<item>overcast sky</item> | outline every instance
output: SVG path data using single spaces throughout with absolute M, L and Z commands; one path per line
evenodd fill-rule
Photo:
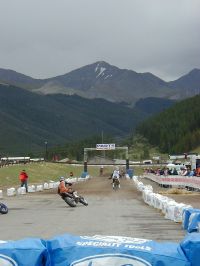
M 0 0 L 0 68 L 11 69 L 35 78 L 47 78 L 67 73 L 77 68 L 102 60 L 121 68 L 131 69 L 137 72 L 150 72 L 167 81 L 176 79 L 187 73 L 194 68 L 200 68 L 200 0 Z

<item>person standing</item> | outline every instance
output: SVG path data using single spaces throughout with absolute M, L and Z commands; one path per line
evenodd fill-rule
M 70 178 L 73 178 L 74 175 L 72 171 L 70 173 Z
M 22 170 L 22 171 L 19 176 L 19 178 L 21 182 L 21 187 L 25 186 L 26 190 L 27 193 L 28 191 L 28 184 L 27 179 L 28 181 L 28 176 L 25 170 Z
M 104 168 L 103 165 L 101 165 L 100 170 L 100 176 L 104 175 L 103 174 L 103 172 Z

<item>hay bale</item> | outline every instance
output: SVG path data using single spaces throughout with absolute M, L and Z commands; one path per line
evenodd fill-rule
M 188 194 L 192 194 L 192 192 L 185 189 L 174 188 L 170 188 L 172 189 L 169 189 L 165 191 L 160 191 L 159 194 L 183 194 L 181 195 Z

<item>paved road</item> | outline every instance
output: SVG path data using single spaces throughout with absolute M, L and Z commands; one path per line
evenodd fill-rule
M 141 193 L 137 191 L 132 180 L 122 180 L 121 185 L 121 189 L 116 192 L 112 190 L 111 181 L 106 177 L 97 177 L 81 183 L 75 184 L 75 188 L 88 200 L 89 204 L 87 207 L 80 204 L 75 208 L 70 208 L 56 193 L 56 191 L 48 191 L 13 197 L 5 197 L 3 202 L 7 204 L 10 212 L 6 215 L 0 215 L 0 240 L 6 240 L 13 239 L 13 240 L 30 237 L 50 238 L 61 234 L 68 233 L 78 235 L 94 235 L 96 234 L 126 236 L 149 239 L 160 241 L 174 241 L 178 242 L 184 237 L 185 233 L 181 228 L 181 225 L 165 219 L 159 211 L 146 205 L 142 200 Z

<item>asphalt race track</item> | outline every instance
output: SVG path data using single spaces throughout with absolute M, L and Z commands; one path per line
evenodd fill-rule
M 126 236 L 140 238 L 150 239 L 158 241 L 169 241 L 178 242 L 183 239 L 185 232 L 181 229 L 181 224 L 165 219 L 161 212 L 147 205 L 143 202 L 141 192 L 137 191 L 132 180 L 126 179 L 121 179 L 121 189 L 117 191 L 112 190 L 111 180 L 106 177 L 96 177 L 89 180 L 75 184 L 74 187 L 80 195 L 84 196 L 89 204 L 87 207 L 80 204 L 74 208 L 69 207 L 57 194 L 55 190 L 46 190 L 46 191 L 11 197 L 5 196 L 2 201 L 8 206 L 10 212 L 6 215 L 0 215 L 0 240 L 15 240 L 30 237 L 37 237 L 47 239 L 62 234 L 67 233 L 77 235 L 109 235 Z

